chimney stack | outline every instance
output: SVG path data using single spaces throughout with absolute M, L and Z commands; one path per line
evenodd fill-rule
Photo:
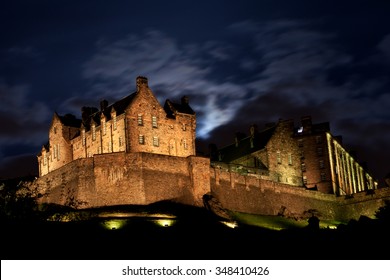
M 102 112 L 106 109 L 108 105 L 108 101 L 106 100 L 101 100 L 100 103 L 100 108 Z
M 136 85 L 137 91 L 138 93 L 140 89 L 146 87 L 148 87 L 148 80 L 147 78 L 142 76 L 138 76 L 136 79 Z

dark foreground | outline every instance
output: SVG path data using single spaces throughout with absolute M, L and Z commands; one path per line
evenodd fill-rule
M 222 260 L 267 259 L 283 260 L 290 259 L 317 259 L 321 260 L 348 259 L 390 259 L 390 244 L 388 240 L 390 232 L 385 226 L 369 222 L 363 223 L 357 223 L 333 230 L 327 229 L 303 228 L 279 231 L 275 231 L 247 225 L 240 225 L 235 228 L 228 227 L 220 222 L 216 217 L 200 212 L 191 212 L 178 216 L 173 225 L 169 226 L 160 226 L 148 218 L 142 218 L 138 217 L 126 218 L 127 224 L 120 228 L 109 228 L 102 226 L 103 218 L 74 222 L 41 222 L 3 221 L 2 226 L 2 242 L 1 259 L 70 259 L 74 260 L 91 259 L 112 260 L 125 259 L 129 260 L 136 259 L 218 259 Z

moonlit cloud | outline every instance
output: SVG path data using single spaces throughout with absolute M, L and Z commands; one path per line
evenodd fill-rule
M 223 61 L 229 59 L 229 47 L 220 42 L 206 42 L 202 45 L 179 45 L 172 38 L 157 31 L 150 31 L 143 36 L 132 35 L 113 43 L 99 43 L 96 53 L 91 60 L 85 63 L 84 72 L 85 77 L 98 84 L 100 88 L 93 87 L 90 94 L 96 96 L 96 92 L 103 93 L 110 93 L 114 98 L 134 90 L 135 77 L 139 75 L 147 76 L 151 87 L 162 104 L 167 98 L 179 100 L 184 92 L 199 96 L 204 96 L 203 105 L 191 104 L 198 114 L 205 116 L 198 121 L 198 137 L 207 137 L 209 132 L 218 126 L 229 122 L 243 103 L 242 98 L 248 90 L 246 86 L 230 83 L 219 84 L 209 74 L 217 70 L 216 66 L 209 63 L 203 50 L 207 50 L 206 54 Z

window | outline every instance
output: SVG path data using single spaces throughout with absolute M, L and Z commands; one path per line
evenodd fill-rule
M 303 176 L 303 184 L 305 184 L 306 186 L 307 182 L 307 177 L 305 176 Z
M 322 154 L 323 156 L 323 149 L 320 147 L 318 147 L 317 150 L 317 155 L 321 156 Z
M 138 125 L 141 126 L 143 125 L 143 118 L 142 114 L 138 114 L 138 119 L 137 117 L 138 123 Z
M 322 136 L 316 136 L 316 142 L 317 144 L 321 144 L 322 142 Z
M 152 116 L 152 126 L 153 128 L 157 128 L 157 117 L 156 116 Z
M 325 172 L 321 172 L 321 176 L 320 174 L 321 178 L 321 181 L 325 181 L 326 179 L 326 177 Z
M 324 167 L 324 160 L 319 160 L 319 168 L 323 169 Z
M 305 172 L 306 171 L 306 167 L 305 163 L 301 163 L 301 168 L 302 172 Z
M 54 158 L 56 158 L 57 152 L 57 147 L 55 144 L 53 147 L 54 152 L 53 153 Z
M 292 165 L 292 155 L 290 152 L 288 155 L 288 164 L 291 165 Z
M 60 160 L 60 147 L 58 143 L 57 146 L 57 160 Z
M 96 140 L 96 129 L 95 125 L 92 125 L 92 140 Z
M 184 149 L 187 150 L 188 149 L 188 145 L 186 140 L 184 138 L 183 143 Z
M 107 127 L 106 128 L 106 123 L 107 122 L 103 121 L 103 135 L 106 135 Z
M 281 155 L 280 151 L 277 151 L 277 163 L 280 164 L 281 164 Z
M 153 145 L 157 147 L 159 146 L 159 140 L 157 136 L 154 136 L 153 139 Z
M 117 128 L 117 119 L 116 114 L 113 118 L 113 129 L 116 130 Z
M 123 145 L 122 141 L 122 137 L 120 135 L 119 140 L 119 146 L 122 146 Z
M 186 124 L 184 122 L 182 125 L 182 130 L 185 131 L 186 131 Z
M 144 139 L 144 135 L 139 135 L 139 144 L 144 144 L 145 143 Z

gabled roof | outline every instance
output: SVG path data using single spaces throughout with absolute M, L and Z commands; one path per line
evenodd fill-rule
M 123 114 L 125 110 L 129 105 L 132 101 L 136 95 L 136 91 L 135 93 L 130 94 L 108 106 L 103 109 L 103 111 L 99 110 L 100 111 L 95 112 L 90 116 L 89 121 L 93 119 L 97 125 L 99 125 L 101 121 L 101 114 L 103 113 L 106 118 L 106 120 L 110 120 L 111 118 L 111 114 L 112 110 L 115 110 L 117 115 Z M 87 124 L 89 128 L 89 122 Z
M 275 131 L 276 125 L 256 133 L 252 136 L 245 137 L 238 141 L 238 145 L 234 143 L 224 147 L 218 150 L 222 162 L 230 162 L 234 160 L 245 156 L 265 148 L 269 140 Z M 250 143 L 253 142 L 253 145 Z
M 166 112 L 168 117 L 173 117 L 178 113 L 180 113 L 194 115 L 195 113 L 188 103 L 188 99 L 185 97 L 183 97 L 181 103 L 177 103 L 173 102 L 168 99 L 166 101 L 164 105 L 164 109 Z

